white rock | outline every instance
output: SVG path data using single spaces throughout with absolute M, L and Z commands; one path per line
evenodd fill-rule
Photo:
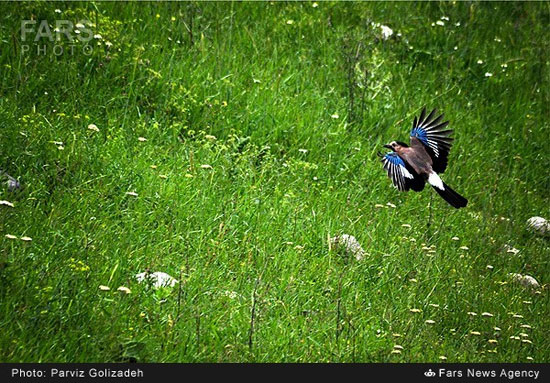
M 528 229 L 536 234 L 543 236 L 549 236 L 550 234 L 550 223 L 546 219 L 541 217 L 535 216 L 536 217 L 531 217 L 527 222 Z
M 152 273 L 148 272 L 142 272 L 135 276 L 139 283 L 142 283 L 147 281 L 151 281 L 151 282 L 155 288 L 166 287 L 173 287 L 177 283 L 179 283 L 179 281 L 175 279 L 168 274 L 163 272 L 154 272 Z
M 528 275 L 524 275 L 517 273 L 509 273 L 510 278 L 514 281 L 522 285 L 523 287 L 536 289 L 540 288 L 540 286 L 537 280 L 533 277 Z
M 365 252 L 359 243 L 354 236 L 346 234 L 341 235 L 330 238 L 330 244 L 332 248 L 336 250 L 343 249 L 346 253 L 348 255 L 354 256 L 357 260 L 361 260 L 365 257 Z

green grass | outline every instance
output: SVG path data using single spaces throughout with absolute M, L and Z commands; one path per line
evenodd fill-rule
M 546 362 L 550 354 L 548 293 L 550 242 L 526 231 L 525 220 L 534 215 L 550 218 L 548 141 L 550 124 L 549 3 L 318 3 L 189 3 L 92 3 L 0 3 L 0 168 L 20 179 L 24 188 L 15 194 L 0 188 L 0 199 L 12 202 L 16 207 L 0 206 L 0 362 L 105 362 L 135 360 L 145 362 L 438 362 L 443 355 L 450 362 Z M 451 122 L 455 139 L 444 180 L 471 201 L 466 209 L 454 210 L 427 187 L 422 193 L 401 193 L 392 187 L 375 153 L 394 138 L 406 141 L 413 118 L 424 105 L 440 109 Z M 78 40 L 73 54 L 21 52 L 20 20 L 90 19 L 93 32 L 102 36 L 90 55 L 84 54 Z M 356 236 L 368 255 L 361 262 L 329 250 L 327 238 L 344 232 Z M 157 290 L 138 284 L 133 275 L 148 269 L 169 273 L 183 282 L 175 288 Z M 544 286 L 536 294 L 510 282 L 508 273 L 530 273 Z M 393 28 L 395 36 L 383 42 L 376 22 Z M 6 234 L 32 237 L 32 242 L 5 238 Z M 521 249 L 517 256 L 506 252 L 505 244 Z M 511 339 L 523 332 L 532 343 Z M 132 289 L 129 295 L 116 292 L 119 285 Z M 430 200 L 433 224 L 427 232 Z M 403 352 L 391 353 L 397 343 Z M 86 128 L 93 122 L 100 132 Z M 55 43 L 41 41 L 50 50 Z

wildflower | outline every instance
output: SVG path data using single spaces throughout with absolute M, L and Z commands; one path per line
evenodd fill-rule
M 439 308 L 439 304 L 435 304 L 431 303 L 428 305 L 435 308 Z
M 524 343 L 532 344 L 533 342 L 530 340 L 526 339 L 522 339 L 521 342 Z
M 500 42 L 503 40 L 499 39 L 501 38 L 495 37 L 494 41 L 496 42 Z
M 104 285 L 100 285 L 99 288 L 102 291 L 109 291 L 110 289 L 109 287 Z
M 393 354 L 401 354 L 401 350 L 395 349 L 394 349 L 390 352 Z
M 103 39 L 102 38 L 102 35 L 98 34 L 94 34 L 93 38 L 99 40 Z
M 405 228 L 411 228 L 411 225 L 409 224 L 402 224 L 401 226 Z
M 213 141 L 217 139 L 216 136 L 212 135 L 205 135 L 205 138 L 209 140 Z
M 445 24 L 443 21 L 439 20 L 435 23 L 440 26 L 444 26 Z
M 331 118 L 336 119 L 340 118 L 339 117 L 339 115 L 335 113 L 331 115 Z
M 140 283 L 147 281 L 151 281 L 155 288 L 166 287 L 171 287 L 180 282 L 175 279 L 167 273 L 161 272 L 156 272 L 150 273 L 147 271 L 137 274 L 135 277 L 138 281 Z
M 511 317 L 515 318 L 522 319 L 523 317 L 524 316 L 519 314 L 515 314 Z
M 17 237 L 13 235 L 9 234 L 7 234 L 4 236 L 8 239 L 17 239 Z
M 78 23 L 74 26 L 79 29 L 84 29 L 85 27 L 82 23 Z
M 385 40 L 389 39 L 393 34 L 393 30 L 390 28 L 384 25 L 381 25 L 380 27 L 382 31 L 382 38 Z
M 329 245 L 334 247 L 335 251 L 342 248 L 347 255 L 354 255 L 355 259 L 359 261 L 363 259 L 366 254 L 360 244 L 354 236 L 347 234 L 342 234 L 342 235 L 329 238 Z
M 460 249 L 463 250 L 467 251 L 470 249 L 466 246 L 461 246 Z
M 126 195 L 133 196 L 137 197 L 139 195 L 135 192 L 126 192 Z
M 433 324 L 436 322 L 433 320 L 426 320 L 425 323 L 428 324 Z
M 480 315 L 487 317 L 493 317 L 493 314 L 492 314 L 488 312 L 484 312 Z
M 476 331 L 470 331 L 470 334 L 473 335 L 480 336 L 481 334 L 480 332 Z
M 157 165 L 150 165 L 150 168 L 154 170 L 155 169 L 157 169 Z
M 88 127 L 88 129 L 96 132 L 99 132 L 99 128 L 94 124 L 89 124 Z
M 214 168 L 210 165 L 208 164 L 205 164 L 201 165 L 201 168 L 204 169 L 212 169 Z
M 0 200 L 0 205 L 2 205 L 10 207 L 14 207 L 14 204 L 8 201 L 2 200 Z
M 128 288 L 124 286 L 121 286 L 117 288 L 117 291 L 127 294 L 130 294 L 131 292 L 132 291 Z
M 519 333 L 520 337 L 528 337 L 529 335 L 525 333 L 520 333 L 520 335 Z
M 508 67 L 506 63 L 502 63 L 504 64 L 501 64 L 502 69 L 503 68 L 507 68 Z
M 443 16 L 442 15 L 441 20 L 449 21 L 450 20 L 449 17 L 445 16 Z
M 477 62 L 477 64 L 481 65 L 482 63 L 483 65 L 483 62 L 480 58 Z
M 394 203 L 388 202 L 386 205 L 392 208 L 396 208 L 396 205 L 392 204 Z
M 306 149 L 299 149 L 297 150 L 301 153 L 305 153 L 304 154 L 308 152 L 308 150 Z
M 494 267 L 491 265 L 487 265 L 486 268 L 490 270 L 492 270 Z
M 403 346 L 395 344 L 393 348 L 396 349 L 402 350 L 404 349 Z
M 148 140 L 144 137 L 140 137 L 142 136 L 138 137 L 138 139 L 140 142 L 144 142 Z
M 455 51 L 458 50 L 458 46 L 454 46 L 456 47 L 453 48 Z
M 410 312 L 415 313 L 419 313 L 423 310 L 416 308 L 412 308 L 411 307 Z
M 447 357 L 442 355 L 443 356 L 439 356 L 439 359 L 442 360 L 447 360 Z
M 485 77 L 491 77 L 494 75 L 492 73 L 488 72 L 486 72 L 485 75 Z
M 455 236 L 451 238 L 453 241 L 458 241 L 459 239 L 459 237 Z
M 459 23 L 458 21 L 456 24 L 455 22 L 455 26 L 457 26 L 457 27 L 461 25 L 460 21 Z
M 288 25 L 291 25 L 295 22 L 291 19 L 290 19 L 286 21 L 287 26 Z
M 59 14 L 63 12 L 59 9 L 55 9 L 55 11 L 54 12 Z
M 171 18 L 172 23 L 173 22 L 177 20 L 176 19 L 173 15 Z
M 318 3 L 317 2 L 313 2 L 312 6 L 313 8 L 317 8 L 318 7 Z
M 477 313 L 473 312 L 467 312 L 467 315 L 473 316 L 477 316 Z
M 184 175 L 186 176 L 184 177 L 189 178 L 193 178 L 193 175 L 188 173 Z
M 23 241 L 27 242 L 31 242 L 32 240 L 33 239 L 27 236 L 26 236 L 19 238 Z
M 384 205 L 380 204 L 375 204 L 375 208 L 384 208 Z
M 393 333 L 392 336 L 395 337 L 402 337 L 402 334 L 397 333 Z
M 492 344 L 495 344 L 499 342 L 495 339 L 489 339 L 488 342 Z
M 159 178 L 163 179 L 167 179 L 169 177 L 166 175 L 161 174 L 160 176 L 159 174 Z
M 529 325 L 527 324 L 522 324 L 520 327 L 522 328 L 531 329 L 533 328 Z

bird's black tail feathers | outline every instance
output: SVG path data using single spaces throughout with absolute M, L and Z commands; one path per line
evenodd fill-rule
M 456 192 L 443 182 L 444 190 L 441 190 L 436 187 L 433 187 L 438 194 L 446 201 L 452 206 L 458 209 L 467 206 L 468 200 Z

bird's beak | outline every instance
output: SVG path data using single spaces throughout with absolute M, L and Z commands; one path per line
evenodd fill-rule
M 383 145 L 384 147 L 389 149 L 393 149 L 392 146 L 388 145 L 390 144 L 387 144 Z

